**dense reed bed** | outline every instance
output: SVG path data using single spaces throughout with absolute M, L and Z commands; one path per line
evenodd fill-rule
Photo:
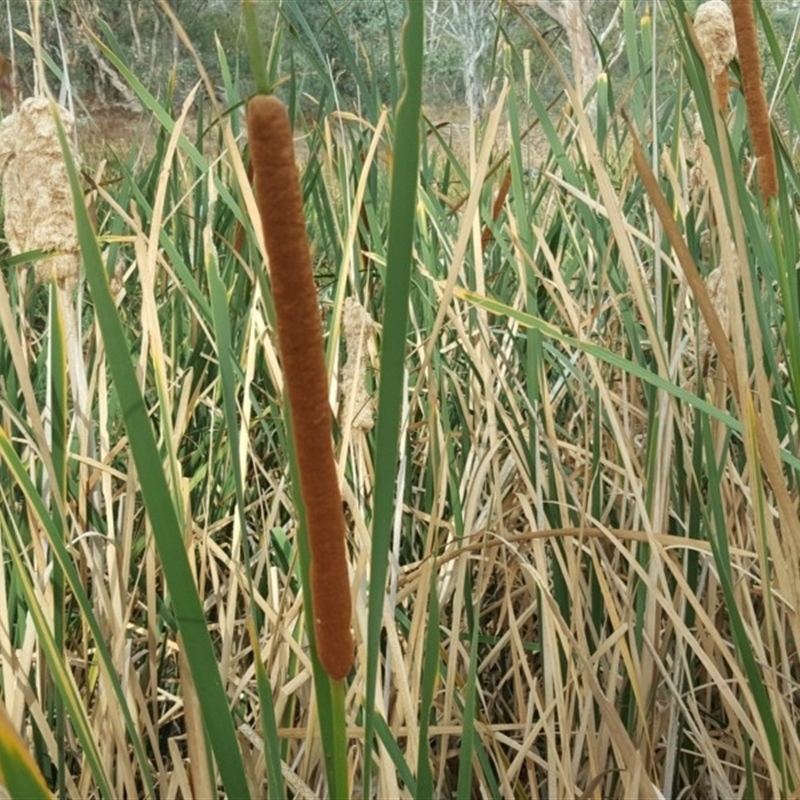
M 624 3 L 621 44 L 625 65 L 600 76 L 593 122 L 563 74 L 564 101 L 551 107 L 521 75 L 522 57 L 503 35 L 512 4 L 500 16 L 497 102 L 464 140 L 428 122 L 419 105 L 421 20 L 411 14 L 388 98 L 380 96 L 368 70 L 355 74 L 362 106 L 342 112 L 332 91 L 301 115 L 298 87 L 270 57 L 258 82 L 280 87 L 294 130 L 323 338 L 336 472 L 344 512 L 355 659 L 344 681 L 329 679 L 310 643 L 311 555 L 277 340 L 283 336 L 259 214 L 243 122 L 198 85 L 175 117 L 126 69 L 109 29 L 101 29 L 104 52 L 159 124 L 152 162 L 142 165 L 133 152 L 82 176 L 68 159 L 86 282 L 74 288 L 32 280 L 41 253 L 3 254 L 0 296 L 0 682 L 7 720 L 0 720 L 0 771 L 12 792 L 42 792 L 37 773 L 62 797 L 586 797 L 793 797 L 800 787 L 800 518 L 798 514 L 800 359 L 796 158 L 800 108 L 790 68 L 765 14 L 755 17 L 775 79 L 757 77 L 775 114 L 750 136 L 745 59 L 720 66 L 698 52 L 690 15 L 679 0 L 646 17 Z M 754 137 L 767 135 L 774 147 L 776 185 L 753 180 Z M 228 108 L 246 100 L 227 55 L 220 53 Z M 87 380 L 85 404 L 76 403 L 67 376 L 76 357 Z M 302 4 L 286 2 L 280 24 L 302 37 Z M 67 346 L 65 302 L 80 319 L 80 347 Z M 529 161 L 530 129 L 548 146 L 544 159 Z M 95 207 L 95 227 L 85 211 L 84 191 Z

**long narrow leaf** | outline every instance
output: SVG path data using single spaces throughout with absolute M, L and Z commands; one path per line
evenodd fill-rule
M 225 694 L 201 601 L 194 582 L 175 506 L 163 469 L 156 441 L 132 364 L 128 344 L 110 292 L 95 236 L 84 204 L 82 190 L 63 130 L 58 128 L 67 167 L 74 202 L 79 239 L 87 277 L 107 352 L 108 362 L 123 416 L 146 507 L 170 592 L 177 622 L 186 650 L 186 655 L 202 705 L 203 717 L 226 790 L 231 797 L 246 797 L 249 791 L 228 700 Z
M 379 390 L 375 469 L 375 500 L 370 568 L 370 596 L 367 629 L 367 676 L 365 717 L 364 792 L 369 792 L 371 770 L 377 672 L 381 627 L 394 503 L 396 465 L 399 449 L 399 431 L 408 317 L 408 303 L 411 275 L 419 153 L 424 30 L 424 3 L 408 0 L 402 39 L 402 61 L 406 76 L 405 91 L 398 105 L 389 212 L 390 216 L 386 276 L 384 327 L 381 354 L 382 369 Z

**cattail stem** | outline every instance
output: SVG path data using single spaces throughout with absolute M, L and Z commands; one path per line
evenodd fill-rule
M 269 262 L 281 361 L 292 419 L 301 490 L 311 556 L 310 574 L 316 648 L 321 664 L 332 680 L 344 680 L 352 665 L 354 649 L 351 631 L 351 604 L 345 536 L 345 525 L 331 436 L 331 413 L 323 349 L 322 329 L 295 160 L 291 127 L 285 106 L 273 96 L 258 95 L 248 105 L 248 132 L 255 179 L 255 188 Z
M 765 203 L 777 195 L 777 172 L 766 95 L 761 76 L 761 67 L 756 24 L 752 0 L 732 0 L 731 7 L 742 75 L 744 93 L 754 152 L 758 165 L 759 190 Z

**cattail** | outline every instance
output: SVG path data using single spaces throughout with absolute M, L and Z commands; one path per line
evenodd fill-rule
M 304 504 L 311 557 L 311 588 L 317 653 L 325 671 L 333 680 L 344 680 L 353 664 L 354 646 L 351 631 L 351 604 L 343 511 L 333 450 L 327 378 L 323 353 L 322 327 L 302 206 L 302 200 L 294 153 L 292 131 L 285 106 L 272 96 L 255 96 L 248 105 L 248 132 L 255 179 L 255 188 L 269 262 L 281 360 L 292 419 L 302 498 Z
M 11 253 L 15 255 L 35 250 L 41 250 L 53 254 L 35 263 L 36 279 L 41 282 L 54 279 L 68 286 L 76 282 L 79 274 L 80 258 L 71 192 L 50 101 L 42 97 L 25 99 L 16 112 L 4 118 L 0 126 L 0 169 L 5 207 L 4 231 Z M 69 134 L 73 126 L 72 116 L 61 107 L 59 111 L 65 131 Z
M 721 109 L 726 112 L 728 103 L 728 81 L 727 68 L 736 53 L 736 40 L 731 10 L 723 0 L 708 0 L 697 7 L 694 19 L 694 26 L 700 48 L 713 78 Z
M 375 328 L 375 322 L 355 297 L 349 297 L 344 301 L 342 325 L 346 349 L 347 359 L 342 368 L 342 395 L 346 414 L 352 408 L 352 416 L 346 419 L 346 424 L 350 424 L 355 431 L 368 432 L 374 427 L 374 401 L 366 388 L 367 350 L 367 338 Z
M 754 154 L 758 163 L 758 177 L 760 193 L 765 203 L 777 195 L 777 175 L 766 94 L 761 78 L 761 64 L 755 19 L 752 0 L 733 0 L 732 12 L 743 82 L 743 87 Z

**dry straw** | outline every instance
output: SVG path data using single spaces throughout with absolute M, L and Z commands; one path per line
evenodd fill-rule
M 75 285 L 79 274 L 80 256 L 71 194 L 50 100 L 39 97 L 24 100 L 17 111 L 4 118 L 0 126 L 0 169 L 5 207 L 5 234 L 12 256 L 39 249 L 53 254 L 35 263 L 37 281 L 57 280 L 66 286 Z M 68 136 L 73 127 L 73 118 L 64 108 L 58 110 Z
M 754 153 L 758 163 L 758 177 L 760 193 L 765 203 L 778 194 L 777 175 L 766 94 L 761 77 L 761 65 L 756 24 L 752 0 L 733 0 L 732 9 L 734 26 L 738 48 L 745 100 Z
M 292 131 L 285 106 L 272 96 L 255 96 L 248 105 L 248 129 L 257 198 L 269 263 L 277 325 L 279 348 L 293 424 L 301 490 L 311 554 L 311 586 L 316 645 L 321 665 L 333 680 L 345 679 L 353 663 L 354 648 L 351 627 L 351 603 L 343 510 L 333 452 L 328 385 L 323 352 L 322 328 L 304 219 L 299 181 L 295 162 Z

